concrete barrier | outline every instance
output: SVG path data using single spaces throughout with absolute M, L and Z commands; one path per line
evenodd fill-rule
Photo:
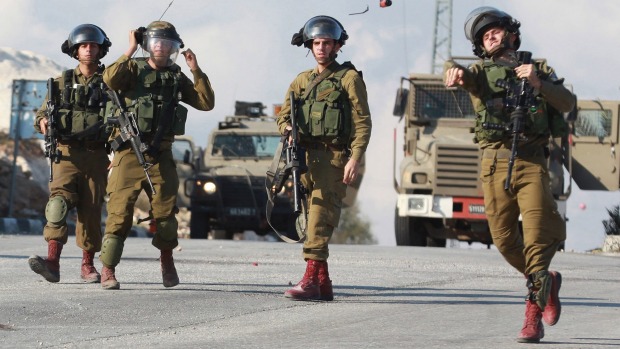
M 43 229 L 45 225 L 45 218 L 38 219 L 18 218 L 0 218 L 0 235 L 42 235 Z

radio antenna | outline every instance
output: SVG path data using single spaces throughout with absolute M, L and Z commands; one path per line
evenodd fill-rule
M 158 20 L 158 21 L 162 19 L 164 15 L 171 6 L 173 4 L 174 0 L 172 0 L 165 10 L 164 11 Z

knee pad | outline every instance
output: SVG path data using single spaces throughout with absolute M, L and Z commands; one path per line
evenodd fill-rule
M 124 246 L 124 241 L 121 237 L 114 235 L 110 234 L 106 234 L 104 238 L 100 255 L 100 259 L 102 263 L 106 266 L 110 267 L 114 267 L 119 264 L 122 254 Z
M 171 241 L 176 239 L 178 235 L 178 223 L 175 217 L 171 216 L 163 219 L 156 219 L 156 227 L 157 233 L 163 240 L 167 241 Z
M 67 202 L 63 196 L 58 195 L 51 198 L 48 202 L 45 209 L 45 216 L 47 221 L 51 224 L 57 226 L 61 226 L 65 224 L 68 213 L 68 206 Z

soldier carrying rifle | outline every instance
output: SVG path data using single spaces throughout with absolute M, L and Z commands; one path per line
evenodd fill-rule
M 480 176 L 484 193 L 485 211 L 493 241 L 504 258 L 527 279 L 526 285 L 528 289 L 524 325 L 518 336 L 518 342 L 539 342 L 544 336 L 543 321 L 552 327 L 559 320 L 561 309 L 559 294 L 562 279 L 559 272 L 549 270 L 553 256 L 566 237 L 565 219 L 560 215 L 550 189 L 550 180 L 547 167 L 549 137 L 565 136 L 566 128 L 562 113 L 572 111 L 576 98 L 563 85 L 563 79 L 558 79 L 554 70 L 543 61 L 530 62 L 528 52 L 517 53 L 521 40 L 518 21 L 506 13 L 491 7 L 480 7 L 471 12 L 465 22 L 465 35 L 472 44 L 473 51 L 481 60 L 467 68 L 450 61 L 445 65 L 445 86 L 460 86 L 469 92 L 477 115 L 475 131 L 475 140 L 483 151 Z M 520 214 L 522 218 L 522 235 L 518 228 Z
M 95 283 L 100 282 L 100 276 L 93 263 L 95 253 L 101 250 L 101 215 L 109 162 L 106 147 L 108 136 L 103 125 L 106 101 L 102 74 L 103 70 L 100 60 L 108 51 L 111 43 L 103 30 L 92 24 L 82 24 L 73 29 L 61 47 L 62 52 L 79 61 L 77 68 L 63 72 L 62 76 L 48 82 L 48 96 L 37 114 L 34 127 L 37 131 L 46 135 L 46 154 L 50 159 L 50 195 L 45 212 L 47 223 L 42 233 L 48 245 L 48 257 L 31 256 L 28 261 L 30 268 L 50 282 L 60 281 L 59 260 L 63 246 L 67 243 L 68 237 L 67 217 L 70 210 L 76 208 L 77 212 L 76 233 L 76 243 L 83 251 L 81 277 L 84 282 Z
M 339 64 L 336 60 L 337 54 L 349 36 L 340 22 L 328 16 L 317 16 L 312 18 L 293 36 L 291 44 L 305 47 L 311 51 L 317 64 L 315 68 L 300 73 L 291 83 L 277 121 L 280 133 L 288 136 L 291 132 L 291 110 L 296 111 L 295 120 L 299 133 L 299 145 L 306 149 L 306 163 L 309 170 L 300 177 L 308 195 L 307 237 L 304 242 L 302 256 L 307 263 L 305 275 L 298 284 L 285 292 L 285 297 L 297 300 L 333 300 L 332 282 L 329 276 L 327 261 L 329 254 L 328 243 L 340 218 L 341 209 L 347 186 L 355 181 L 359 173 L 360 161 L 369 143 L 371 131 L 371 121 L 366 88 L 361 75 L 349 62 Z
M 122 142 L 122 135 L 117 144 L 112 163 L 112 170 L 107 190 L 110 196 L 107 206 L 108 214 L 100 259 L 103 264 L 101 285 L 105 289 L 120 289 L 120 283 L 116 280 L 115 269 L 120 262 L 125 240 L 129 234 L 132 225 L 134 204 L 141 191 L 145 189 L 151 205 L 151 214 L 157 230 L 151 244 L 161 251 L 161 269 L 164 287 L 174 287 L 180 283 L 171 253 L 178 244 L 177 234 L 178 224 L 175 214 L 179 211 L 176 205 L 179 182 L 171 149 L 174 136 L 184 134 L 187 115 L 187 109 L 179 102 L 184 102 L 199 110 L 208 111 L 214 108 L 214 93 L 208 78 L 198 65 L 196 55 L 189 49 L 179 52 L 184 45 L 173 24 L 163 21 L 154 21 L 146 27 L 129 31 L 129 47 L 123 55 L 105 70 L 104 79 L 110 89 L 121 92 L 128 112 L 133 114 L 137 120 L 135 125 L 146 147 L 142 148 L 134 141 Z M 175 62 L 181 52 L 193 76 L 193 83 Z M 138 49 L 138 44 L 147 55 L 143 58 L 130 59 Z

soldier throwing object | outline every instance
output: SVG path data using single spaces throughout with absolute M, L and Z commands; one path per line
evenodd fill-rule
M 465 21 L 465 36 L 472 42 L 474 53 L 482 59 L 467 69 L 452 62 L 447 62 L 445 68 L 445 86 L 460 86 L 469 92 L 477 115 L 476 126 L 476 140 L 483 151 L 480 176 L 483 187 L 486 214 L 494 244 L 509 263 L 527 278 L 528 294 L 526 300 L 525 322 L 518 338 L 518 342 L 538 342 L 545 336 L 541 319 L 552 326 L 559 320 L 561 310 L 559 291 L 561 284 L 561 274 L 549 269 L 553 256 L 566 236 L 565 220 L 559 213 L 550 188 L 547 162 L 549 138 L 563 121 L 560 112 L 569 112 L 574 107 L 575 99 L 556 76 L 555 71 L 544 62 L 523 65 L 517 61 L 516 51 L 520 45 L 520 23 L 507 14 L 492 7 L 481 7 L 471 12 Z M 507 181 L 513 136 L 504 129 L 487 125 L 508 125 L 512 122 L 510 110 L 506 110 L 507 84 L 495 82 L 501 80 L 510 84 L 523 79 L 534 89 L 533 105 L 528 105 L 523 114 L 523 139 L 519 142 L 511 180 Z M 518 216 L 522 214 L 522 236 L 518 228 Z

